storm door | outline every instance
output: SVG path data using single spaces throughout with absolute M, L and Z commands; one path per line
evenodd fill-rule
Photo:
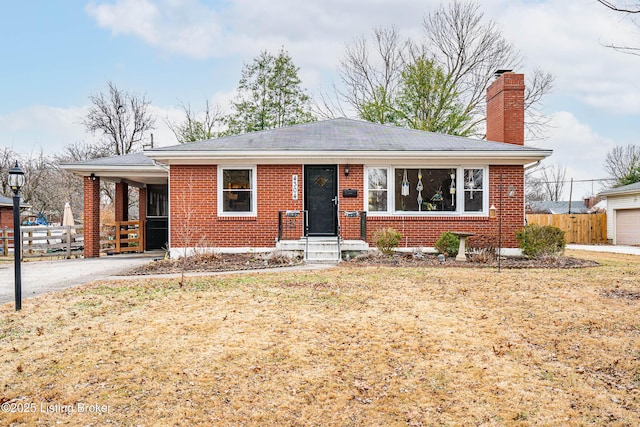
M 307 165 L 304 169 L 304 198 L 305 209 L 308 213 L 308 235 L 313 236 L 337 236 L 337 212 L 338 208 L 337 203 L 337 165 L 324 166 L 314 165 Z

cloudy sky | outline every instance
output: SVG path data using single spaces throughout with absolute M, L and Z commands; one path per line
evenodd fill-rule
M 89 106 L 89 95 L 104 91 L 108 79 L 124 90 L 147 96 L 159 118 L 154 134 L 156 145 L 169 145 L 176 142 L 162 119 L 179 120 L 179 104 L 188 102 L 197 110 L 207 99 L 224 107 L 233 96 L 243 66 L 264 49 L 275 53 L 284 46 L 299 68 L 303 84 L 313 96 L 329 89 L 338 79 L 336 71 L 346 45 L 355 38 L 370 34 L 373 27 L 396 25 L 403 37 L 421 37 L 423 16 L 441 2 L 429 0 L 130 0 L 58 1 L 38 0 L 26 2 L 5 2 L 0 19 L 0 51 L 3 55 L 0 70 L 0 145 L 25 154 L 58 152 L 71 142 L 95 140 L 79 122 Z M 605 44 L 640 45 L 640 28 L 624 15 L 613 13 L 593 0 L 481 0 L 485 18 L 494 20 L 525 59 L 524 74 L 538 67 L 556 76 L 553 92 L 544 99 L 545 112 L 553 119 L 548 139 L 530 143 L 538 147 L 555 149 L 547 164 L 567 166 L 567 178 L 578 180 L 605 178 L 603 163 L 606 152 L 616 145 L 640 144 L 640 57 L 615 52 Z M 600 182 L 575 183 L 574 198 L 602 189 Z

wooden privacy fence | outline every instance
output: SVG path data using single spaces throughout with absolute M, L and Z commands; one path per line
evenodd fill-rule
M 598 244 L 607 243 L 607 237 L 606 214 L 528 214 L 526 217 L 528 225 L 537 224 L 543 226 L 550 225 L 558 228 L 564 231 L 567 244 Z
M 101 227 L 100 240 L 101 251 L 110 254 L 118 254 L 126 252 L 144 252 L 143 229 L 141 225 L 141 221 L 120 221 L 112 223 L 105 224 Z
M 74 255 L 82 255 L 84 246 L 83 231 L 83 225 L 75 226 L 24 226 L 20 227 L 22 238 L 22 257 L 66 256 L 68 258 Z M 14 245 L 14 229 L 2 228 L 2 241 L 0 247 L 0 256 L 8 256 L 13 253 Z

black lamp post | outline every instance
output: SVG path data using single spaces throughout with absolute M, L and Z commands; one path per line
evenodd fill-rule
M 14 244 L 15 286 L 15 297 L 16 311 L 21 310 L 21 257 L 22 253 L 21 246 L 20 217 L 20 198 L 19 193 L 25 182 L 25 173 L 23 169 L 19 167 L 17 160 L 15 166 L 9 170 L 8 183 L 14 194 L 13 197 L 13 206 L 14 228 L 13 236 Z

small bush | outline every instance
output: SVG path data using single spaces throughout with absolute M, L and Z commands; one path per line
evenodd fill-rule
M 537 259 L 552 256 L 558 256 L 563 253 L 566 243 L 564 231 L 552 226 L 541 226 L 536 224 L 532 224 L 524 227 L 522 231 L 516 232 L 516 236 L 520 248 L 525 256 Z
M 398 247 L 400 241 L 402 237 L 400 233 L 396 230 L 392 228 L 387 228 L 378 230 L 374 233 L 373 238 L 377 248 L 384 254 L 389 256 L 393 254 L 393 249 Z
M 439 253 L 450 257 L 454 257 L 458 254 L 459 244 L 459 238 L 450 232 L 444 232 L 438 239 L 435 244 L 435 248 Z
M 467 249 L 470 261 L 478 263 L 490 263 L 496 260 L 497 247 L 498 247 L 497 239 L 491 236 L 483 235 L 478 235 L 470 238 L 467 242 Z

